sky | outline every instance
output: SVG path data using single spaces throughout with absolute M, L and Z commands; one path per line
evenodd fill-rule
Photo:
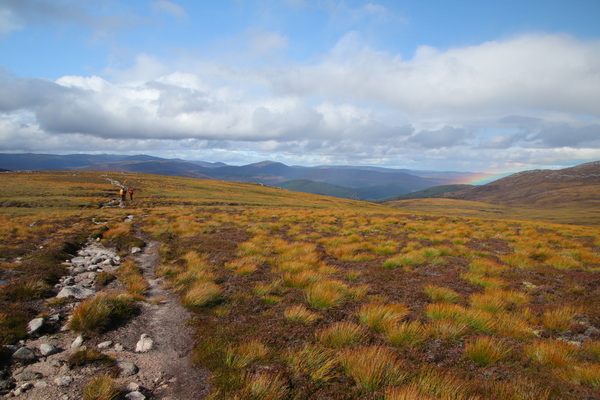
M 600 1 L 594 0 L 181 0 L 0 0 L 0 152 L 65 154 L 84 153 L 140 154 L 242 165 L 269 159 L 289 165 L 365 165 L 411 169 L 502 173 L 541 168 L 562 168 L 600 159 Z

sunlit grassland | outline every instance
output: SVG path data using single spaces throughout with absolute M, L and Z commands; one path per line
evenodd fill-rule
M 92 231 L 108 243 L 131 234 L 122 219 L 131 213 L 143 233 L 161 242 L 159 273 L 195 314 L 195 361 L 212 372 L 213 399 L 290 398 L 400 399 L 404 398 L 505 399 L 600 399 L 596 374 L 599 365 L 600 293 L 598 287 L 600 268 L 600 233 L 598 228 L 522 221 L 427 215 L 371 204 L 296 193 L 249 184 L 130 174 L 110 174 L 111 178 L 136 188 L 137 199 L 121 208 L 99 208 L 90 206 L 115 198 L 116 191 L 100 173 L 90 173 L 89 203 L 84 207 L 18 209 L 18 205 L 0 207 L 0 217 L 9 225 L 0 229 L 8 253 L 3 258 L 1 279 L 12 278 L 20 266 L 16 257 L 25 257 L 44 243 L 46 234 L 58 243 L 75 234 L 85 237 Z M 3 285 L 0 289 L 2 299 L 26 292 L 43 299 L 46 281 L 40 277 L 41 285 L 31 288 Z M 35 313 L 24 305 L 20 315 L 0 315 L 0 324 L 11 327 Z M 45 183 L 52 187 L 50 173 Z

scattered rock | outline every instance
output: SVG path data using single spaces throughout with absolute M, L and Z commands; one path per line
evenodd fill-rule
M 32 334 L 36 333 L 43 327 L 44 323 L 44 318 L 35 318 L 28 323 L 27 328 L 27 332 L 28 334 Z
M 96 293 L 94 290 L 82 287 L 76 286 L 69 286 L 62 288 L 60 292 L 59 292 L 56 297 L 59 298 L 73 297 L 77 299 L 84 299 L 92 296 Z
M 79 335 L 73 342 L 71 345 L 71 349 L 75 349 L 80 348 L 84 341 L 84 339 L 82 335 Z
M 121 372 L 120 373 L 120 377 L 125 377 L 132 376 L 138 373 L 139 370 L 137 366 L 131 362 L 127 361 L 120 360 L 116 362 Z
M 130 251 L 131 254 L 135 254 L 141 252 L 141 248 L 137 247 L 132 247 Z
M 126 390 L 129 392 L 139 391 L 140 389 L 140 385 L 134 382 L 131 382 L 127 385 Z
M 150 336 L 146 334 L 142 334 L 139 341 L 137 342 L 135 350 L 137 352 L 146 352 L 151 350 L 153 346 L 153 341 L 150 337 Z
M 13 378 L 17 381 L 33 381 L 41 379 L 43 376 L 41 373 L 32 371 L 24 371 L 14 375 Z
M 73 378 L 70 376 L 61 376 L 54 379 L 54 383 L 58 386 L 68 386 L 73 382 Z
M 14 385 L 11 381 L 7 380 L 0 380 L 0 391 L 6 391 L 11 389 L 15 386 Z
M 35 354 L 34 351 L 26 347 L 20 347 L 12 356 L 12 360 L 17 363 L 25 364 L 29 364 L 34 362 L 38 359 L 37 358 Z
M 111 341 L 104 341 L 106 342 L 99 343 L 97 346 L 98 349 L 106 349 L 112 346 L 113 342 Z
M 48 356 L 59 353 L 61 350 L 54 345 L 52 344 L 45 343 L 41 344 L 39 348 L 42 355 L 44 356 Z
M 140 392 L 138 391 L 134 391 L 129 393 L 125 396 L 126 399 L 131 400 L 145 400 L 146 398 L 147 397 Z

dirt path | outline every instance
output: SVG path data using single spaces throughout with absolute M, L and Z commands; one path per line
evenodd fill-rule
M 106 335 L 123 344 L 126 349 L 133 350 L 142 334 L 146 334 L 154 341 L 150 351 L 143 353 L 131 353 L 126 359 L 140 367 L 134 381 L 153 392 L 153 399 L 189 400 L 205 398 L 211 388 L 207 383 L 208 372 L 192 366 L 193 327 L 186 325 L 193 315 L 179 304 L 177 296 L 164 288 L 162 278 L 156 278 L 155 271 L 159 261 L 157 249 L 160 243 L 152 240 L 146 240 L 146 245 L 142 253 L 134 257 L 143 271 L 144 276 L 150 285 L 147 295 L 148 301 L 143 303 L 141 314 L 127 325 Z M 112 354 L 116 357 L 121 357 L 121 354 Z

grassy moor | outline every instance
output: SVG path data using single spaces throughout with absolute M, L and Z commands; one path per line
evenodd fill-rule
M 121 284 L 121 292 L 103 292 L 77 305 L 73 299 L 49 300 L 55 283 L 65 274 L 63 261 L 91 237 L 125 254 L 132 246 L 143 246 L 135 232 L 160 243 L 158 273 L 193 313 L 195 364 L 210 371 L 211 399 L 354 399 L 377 400 L 424 399 L 508 399 L 513 400 L 600 399 L 600 215 L 569 206 L 560 206 L 561 217 L 552 218 L 545 209 L 501 219 L 503 210 L 481 212 L 486 218 L 473 218 L 455 210 L 460 200 L 429 199 L 431 207 L 439 207 L 434 214 L 376 204 L 293 192 L 255 184 L 125 173 L 69 171 L 59 172 L 2 173 L 0 181 L 0 345 L 11 345 L 26 337 L 28 321 L 73 301 L 74 313 L 68 328 L 94 336 L 134 317 L 147 288 L 138 266 L 125 261 L 114 276 L 101 276 L 96 285 Z M 86 388 L 85 398 L 99 398 L 101 392 L 117 398 L 120 382 L 105 365 Z M 111 181 L 135 188 L 135 198 L 118 207 L 118 189 Z M 0 350 L 0 368 L 9 369 L 8 354 Z M 133 214 L 135 223 L 123 222 Z

